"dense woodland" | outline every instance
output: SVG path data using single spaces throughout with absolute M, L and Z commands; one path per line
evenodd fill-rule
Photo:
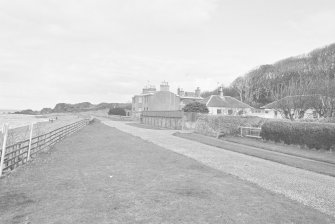
M 315 50 L 307 54 L 296 57 L 291 57 L 277 62 L 273 64 L 266 65 L 262 65 L 257 68 L 250 71 L 243 76 L 239 77 L 228 87 L 224 87 L 224 94 L 235 97 L 240 100 L 247 103 L 253 107 L 258 108 L 275 101 L 285 98 L 294 99 L 294 102 L 285 101 L 284 103 L 274 105 L 282 110 L 284 116 L 293 120 L 294 116 L 291 114 L 291 110 L 299 109 L 299 116 L 303 115 L 307 108 L 313 108 L 319 113 L 320 117 L 335 116 L 335 50 L 335 43 L 331 45 Z M 212 94 L 217 94 L 217 90 L 210 92 L 204 92 L 202 96 L 205 97 Z M 289 96 L 302 96 L 312 96 L 308 98 L 304 97 L 298 98 Z

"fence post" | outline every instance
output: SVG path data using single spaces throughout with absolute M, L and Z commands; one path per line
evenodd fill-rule
M 2 150 L 0 164 L 0 178 L 2 175 L 3 167 L 5 155 L 6 149 L 6 145 L 8 133 L 9 126 L 8 124 L 4 124 L 2 131 L 3 131 L 3 141 Z
M 27 161 L 31 160 L 30 159 L 31 149 L 32 142 L 33 128 L 34 124 L 32 122 L 30 126 L 30 131 L 29 144 L 28 148 Z
M 180 116 L 182 116 L 181 125 L 181 131 L 185 130 L 184 129 L 185 118 L 184 115 L 185 117 L 184 111 L 182 111 L 182 115 Z

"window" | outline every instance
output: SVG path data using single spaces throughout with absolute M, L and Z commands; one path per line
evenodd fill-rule
M 221 109 L 217 109 L 217 114 L 222 114 L 222 110 Z
M 139 103 L 142 103 L 142 97 L 139 97 L 138 100 Z
M 232 115 L 233 114 L 233 110 L 231 109 L 228 110 L 228 115 Z

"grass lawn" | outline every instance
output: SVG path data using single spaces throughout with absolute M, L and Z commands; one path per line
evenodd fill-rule
M 335 164 L 331 153 L 327 152 L 318 152 L 314 151 L 306 153 L 307 155 L 302 154 L 308 150 L 305 150 L 296 148 L 291 150 L 292 147 L 288 148 L 284 146 L 271 143 L 264 143 L 261 141 L 252 139 L 233 137 L 224 137 L 223 139 L 219 139 L 198 134 L 192 133 L 182 133 L 178 132 L 173 135 L 180 137 L 199 142 L 205 144 L 240 153 L 253 156 L 272 161 L 291 166 L 327 175 L 335 177 Z
M 95 123 L 84 128 L 66 139 L 47 152 L 39 154 L 32 162 L 16 170 L 10 175 L 0 180 L 0 223 L 64 223 L 69 224 L 74 223 L 97 223 L 101 224 L 122 223 L 252 223 L 335 223 L 335 218 L 282 196 L 268 191 L 255 185 L 206 166 L 194 160 L 148 142 L 136 137 L 99 123 Z
M 287 145 L 283 143 L 278 143 L 267 141 L 263 141 L 260 139 L 246 138 L 231 136 L 227 136 L 223 138 L 225 139 L 223 140 L 228 141 L 256 147 L 271 151 L 278 152 L 301 157 L 315 160 L 330 163 L 335 164 L 335 152 L 331 152 L 324 150 L 319 150 L 304 148 L 294 145 Z

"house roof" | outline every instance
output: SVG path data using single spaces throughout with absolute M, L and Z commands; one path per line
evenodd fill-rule
M 135 97 L 146 96 L 150 95 L 154 95 L 154 93 L 145 93 L 143 94 L 139 94 L 133 96 Z
M 303 95 L 287 96 L 263 106 L 263 107 L 260 108 L 269 109 L 275 109 L 279 107 L 284 104 L 287 104 L 292 105 L 290 104 L 300 105 L 304 107 L 310 107 L 309 102 L 311 99 L 315 99 L 320 100 L 321 103 L 322 101 L 322 96 L 318 94 L 314 94 L 316 95 Z
M 207 107 L 216 107 L 235 108 L 253 108 L 247 104 L 240 101 L 235 98 L 228 96 L 223 96 L 223 97 L 216 95 L 212 95 L 200 101 L 202 103 L 206 104 Z

